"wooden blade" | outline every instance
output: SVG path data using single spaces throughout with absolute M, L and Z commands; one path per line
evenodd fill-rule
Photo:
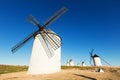
M 33 15 L 29 15 L 27 18 L 27 19 L 31 24 L 36 25 L 40 30 L 41 28 L 41 26 L 39 22 Z
M 23 40 L 11 48 L 12 53 L 14 53 L 19 49 L 25 44 L 33 37 L 34 37 L 34 35 L 40 30 L 38 30 L 34 32 L 29 35 Z
M 94 49 L 92 49 L 90 53 L 89 51 L 90 55 L 90 65 L 93 57 L 93 53 Z
M 64 7 L 62 8 L 51 17 L 49 18 L 43 26 L 43 28 L 44 28 L 49 25 L 57 19 L 63 14 L 67 11 L 67 8 Z
M 51 47 L 48 43 L 43 34 L 43 33 L 39 34 L 37 36 L 41 43 L 44 48 L 45 51 L 48 57 L 49 58 L 50 58 L 55 55 L 54 54 L 54 53 Z
M 90 63 L 91 65 L 92 58 L 91 54 L 92 55 L 90 52 Z
M 29 15 L 27 18 L 27 19 L 31 24 L 35 25 L 39 24 L 39 22 L 33 15 Z
M 60 36 L 59 36 L 52 31 L 50 30 L 44 29 L 43 32 L 45 39 L 47 40 L 54 50 L 58 49 L 62 44 L 61 45 L 61 40 Z

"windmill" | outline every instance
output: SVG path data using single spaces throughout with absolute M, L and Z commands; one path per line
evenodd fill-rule
M 92 49 L 90 53 L 89 51 L 90 55 L 90 63 L 91 65 L 91 61 L 93 58 L 94 66 L 102 66 L 100 57 L 96 54 L 93 55 L 93 53 L 94 49 Z
M 86 66 L 85 62 L 83 60 L 82 62 L 82 66 Z
M 30 39 L 34 38 L 34 41 L 32 51 L 29 67 L 28 72 L 30 74 L 40 74 L 51 73 L 60 71 L 61 70 L 60 66 L 61 67 L 60 59 L 61 53 L 61 37 L 57 34 L 48 28 L 48 24 L 49 25 L 53 22 L 63 14 L 67 11 L 67 8 L 64 7 L 62 8 L 51 17 L 47 20 L 45 24 L 41 26 L 39 23 L 39 22 L 36 18 L 31 15 L 30 15 L 26 18 L 30 21 L 29 22 L 38 27 L 38 29 L 39 30 L 35 31 L 29 35 L 23 40 L 19 43 L 13 47 L 12 47 L 11 51 L 14 53 L 27 43 Z
M 69 66 L 74 66 L 74 62 L 73 59 L 70 59 L 69 62 Z
M 91 65 L 91 61 L 93 58 L 94 66 L 102 66 L 101 60 L 102 61 L 105 63 L 109 66 L 111 65 L 105 60 L 101 57 L 96 54 L 93 55 L 93 53 L 94 49 L 92 49 L 90 53 L 89 51 L 90 55 L 90 63 Z

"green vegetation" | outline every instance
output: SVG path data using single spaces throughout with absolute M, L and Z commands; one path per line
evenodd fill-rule
M 22 66 L 16 65 L 18 66 L 8 65 L 0 65 L 0 74 L 8 73 L 15 72 L 25 71 L 29 68 L 26 66 Z

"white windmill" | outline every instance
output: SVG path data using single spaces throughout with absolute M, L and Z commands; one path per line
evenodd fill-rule
M 74 62 L 73 59 L 70 59 L 69 62 L 69 66 L 74 66 Z
M 61 37 L 51 30 L 46 27 L 49 25 L 58 18 L 64 13 L 67 11 L 67 8 L 63 7 L 65 8 L 62 8 L 55 14 L 42 26 L 39 24 L 38 20 L 33 17 L 32 15 L 28 16 L 28 20 L 33 24 L 37 26 L 39 29 L 26 37 L 25 39 L 13 47 L 11 51 L 14 53 L 15 52 L 31 39 L 34 38 L 34 41 L 32 51 L 29 67 L 28 72 L 30 74 L 45 74 L 57 72 L 61 70 L 61 44 L 62 46 L 61 41 Z
M 67 61 L 66 66 L 74 66 L 74 62 L 73 59 L 69 59 L 71 60 Z
M 94 49 L 93 48 L 91 52 L 89 52 L 90 54 L 90 65 L 91 63 L 92 58 L 93 59 L 94 65 L 95 66 L 102 66 L 100 57 L 96 54 L 93 55 L 93 53 Z
M 67 61 L 66 66 L 69 66 L 69 62 L 68 63 Z
M 107 64 L 107 66 L 110 66 L 110 64 L 101 57 L 96 54 L 93 55 L 94 48 L 93 50 L 92 48 L 92 51 L 88 53 L 90 53 L 90 63 L 91 65 L 91 61 L 93 58 L 94 66 L 102 66 L 102 65 L 101 61 Z
M 86 66 L 85 62 L 83 60 L 82 62 L 82 66 Z

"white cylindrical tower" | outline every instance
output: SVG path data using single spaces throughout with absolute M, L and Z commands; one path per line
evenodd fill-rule
M 67 62 L 66 66 L 69 66 L 69 62 Z
M 28 74 L 46 74 L 58 72 L 61 70 L 61 48 L 56 49 L 58 50 L 53 50 L 53 53 L 55 55 L 49 58 L 47 54 L 48 54 L 45 49 L 44 46 L 45 45 L 41 45 L 44 43 L 45 44 L 41 35 L 39 34 L 37 34 L 35 38 L 32 51 L 31 58 L 28 71 Z
M 95 54 L 93 57 L 94 66 L 102 66 L 101 61 L 99 56 Z
M 86 66 L 84 60 L 82 63 L 82 66 Z
M 69 61 L 69 66 L 74 66 L 74 62 L 71 58 Z

